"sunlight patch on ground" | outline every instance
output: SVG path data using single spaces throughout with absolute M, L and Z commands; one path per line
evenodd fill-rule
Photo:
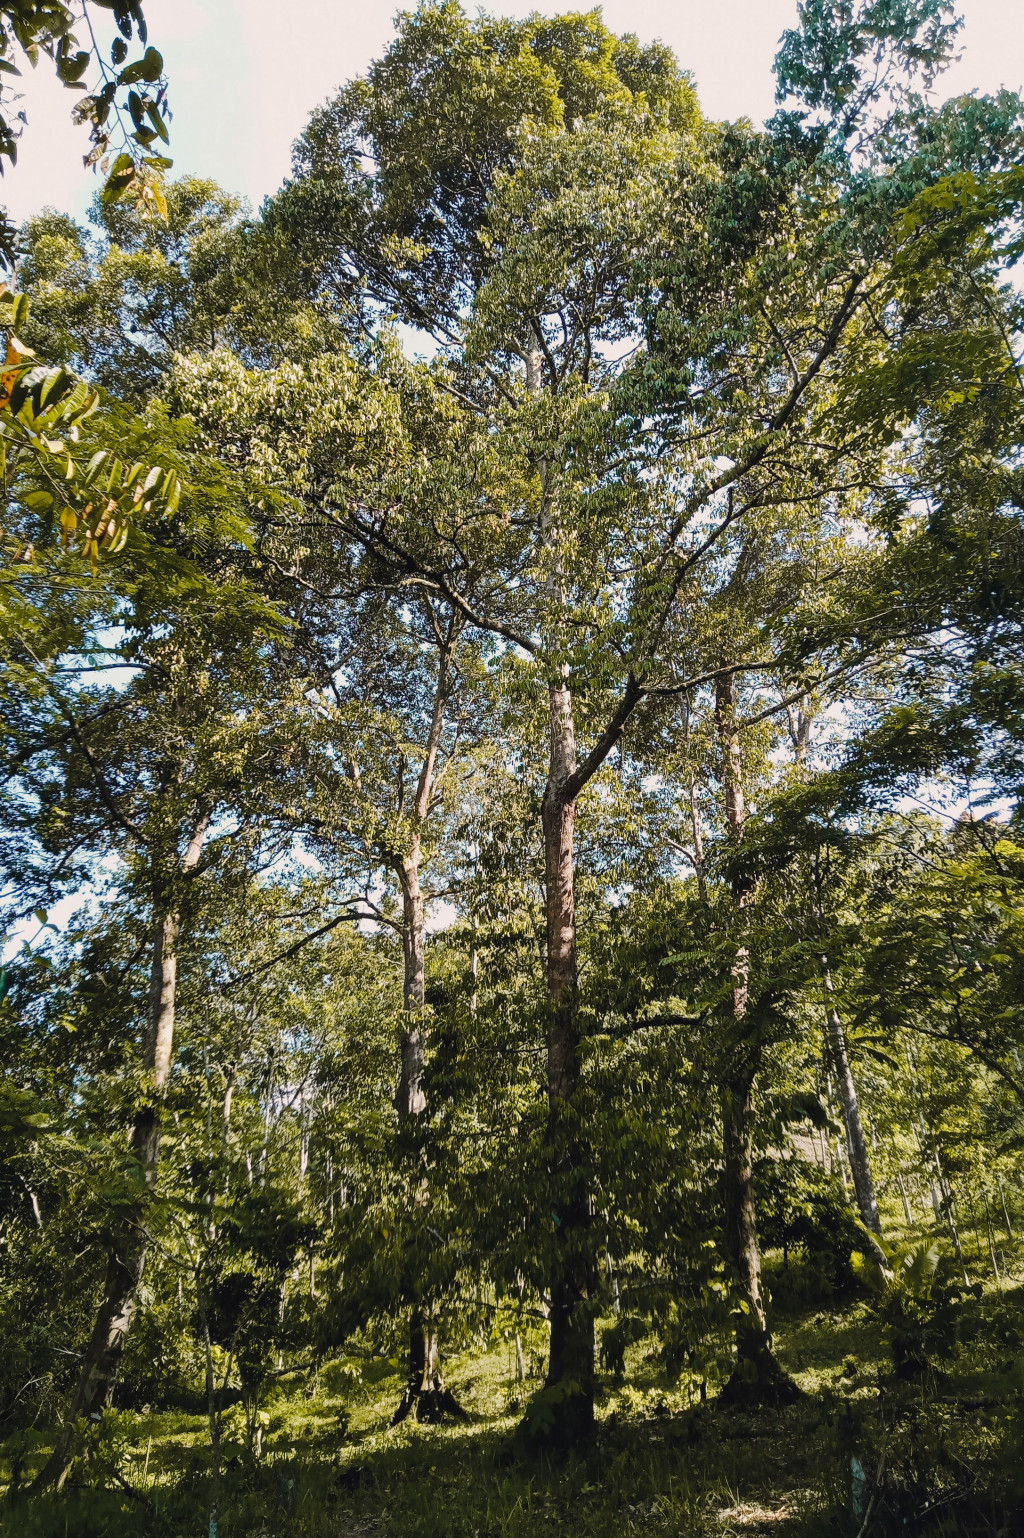
M 795 1513 L 788 1501 L 779 1505 L 768 1507 L 757 1503 L 743 1502 L 727 1508 L 721 1508 L 717 1514 L 719 1522 L 728 1530 L 736 1532 L 758 1532 L 776 1523 L 785 1521 Z

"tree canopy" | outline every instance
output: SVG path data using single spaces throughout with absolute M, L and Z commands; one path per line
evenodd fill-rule
M 1012 1531 L 1021 1256 L 1022 574 L 1022 103 L 1014 94 L 938 98 L 960 24 L 945 0 L 805 0 L 776 57 L 778 111 L 765 126 L 710 121 L 670 50 L 609 32 L 597 11 L 512 21 L 423 0 L 379 59 L 310 116 L 286 184 L 255 218 L 209 180 L 162 178 L 163 83 L 151 50 L 88 102 L 98 145 L 120 89 L 151 81 L 131 119 L 150 197 L 98 196 L 89 229 L 49 212 L 22 230 L 19 291 L 1 296 L 10 341 L 0 414 L 5 459 L 0 664 L 5 956 L 0 992 L 0 1288 L 12 1346 L 0 1375 L 10 1505 L 55 1525 L 111 1493 L 157 1531 L 240 1530 L 280 1484 L 281 1532 L 327 1532 L 340 1499 L 396 1532 L 698 1531 L 733 1435 L 813 1435 L 806 1520 L 895 1532 L 949 1510 L 963 1532 Z M 435 1422 L 512 1441 L 444 1517 L 364 1505 Z M 159 1446 L 154 1481 L 130 1449 L 171 1411 L 192 1417 L 189 1469 Z M 579 1474 L 602 1508 L 540 1520 L 521 1493 L 540 1467 L 557 1506 Z M 52 6 L 11 35 L 68 68 L 70 16 Z M 122 33 L 147 40 L 138 7 L 112 8 Z M 972 1444 L 965 1419 L 976 1395 L 992 1414 Z M 697 1481 L 670 1493 L 684 1448 Z M 852 1350 L 825 1369 L 829 1329 Z M 535 1461 L 503 1485 L 502 1457 Z

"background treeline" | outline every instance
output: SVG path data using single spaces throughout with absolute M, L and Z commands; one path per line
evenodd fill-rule
M 202 1404 L 209 1415 L 214 1517 L 229 1406 L 240 1403 L 239 1446 L 257 1459 L 274 1386 L 351 1349 L 401 1363 L 393 1409 L 427 1419 L 465 1414 L 444 1355 L 506 1341 L 516 1376 L 538 1375 L 523 1434 L 552 1446 L 586 1440 L 600 1384 L 640 1341 L 695 1396 L 782 1403 L 797 1392 L 773 1349 L 772 1309 L 873 1288 L 897 1378 L 923 1373 L 956 1337 L 956 1300 L 1011 1277 L 1021 1192 L 1024 856 L 1018 810 L 1024 752 L 1021 300 L 1010 273 L 1022 246 L 1024 112 L 1016 95 L 937 102 L 930 92 L 958 25 L 941 0 L 808 1 L 777 57 L 780 110 L 767 127 L 709 122 L 670 51 L 609 34 L 595 14 L 505 22 L 432 2 L 401 18 L 389 52 L 309 120 L 288 184 L 254 218 L 214 184 L 188 178 L 166 185 L 167 220 L 107 198 L 89 231 L 48 212 L 23 231 L 17 349 L 98 387 L 103 404 L 29 456 L 8 387 L 2 579 L 3 888 L 10 944 L 0 1016 L 1 1417 L 17 1444 L 11 1485 L 63 1483 L 105 1406 Z

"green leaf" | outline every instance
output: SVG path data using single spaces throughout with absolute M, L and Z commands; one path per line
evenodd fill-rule
M 91 54 L 83 50 L 73 56 L 60 58 L 57 62 L 57 72 L 60 79 L 67 85 L 77 83 L 84 74 L 89 65 Z
M 74 383 L 72 376 L 62 369 L 58 369 L 51 372 L 41 383 L 39 391 L 39 399 L 41 407 L 56 403 L 59 398 L 70 390 Z
M 117 201 L 125 192 L 135 178 L 136 170 L 134 162 L 130 154 L 123 152 L 115 160 L 101 194 L 101 202 L 105 206 Z
M 118 78 L 118 85 L 130 85 L 138 82 L 155 83 L 160 77 L 163 71 L 163 60 L 161 54 L 154 48 L 150 47 L 142 59 L 134 62 L 122 71 Z
M 107 458 L 107 451 L 98 451 L 91 459 L 87 467 L 82 483 L 86 486 L 90 485 L 95 479 Z
M 169 137 L 165 123 L 155 103 L 147 100 L 145 107 L 146 112 L 153 126 L 156 133 L 165 143 L 169 142 Z

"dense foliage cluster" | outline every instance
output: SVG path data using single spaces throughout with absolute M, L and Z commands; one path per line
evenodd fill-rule
M 10 77 L 21 76 L 20 62 L 37 68 L 41 54 L 51 59 L 58 79 L 70 92 L 81 92 L 71 112 L 76 124 L 90 124 L 90 149 L 83 158 L 86 166 L 97 167 L 104 173 L 103 201 L 109 203 L 128 196 L 145 212 L 167 214 L 160 174 L 174 164 L 166 155 L 154 151 L 154 144 L 169 144 L 167 98 L 162 55 L 148 43 L 147 23 L 140 0 L 81 0 L 73 7 L 60 0 L 12 0 L 0 6 L 0 176 L 5 158 L 15 165 L 19 141 L 28 117 L 23 109 L 9 117 L 19 96 Z M 0 209 L 0 266 L 10 270 L 19 254 L 18 233 L 4 209 Z M 110 13 L 117 32 L 108 40 L 96 11 Z M 142 56 L 128 63 L 129 45 L 135 41 L 145 49 Z M 90 90 L 89 74 L 97 76 Z M 96 24 L 104 41 L 97 39 Z
M 0 314 L 16 348 L 3 388 L 2 851 L 7 948 L 0 1006 L 0 1420 L 10 1440 L 10 1491 L 118 1480 L 118 1414 L 196 1405 L 207 1415 L 206 1496 L 215 1524 L 226 1469 L 259 1466 L 272 1398 L 287 1378 L 396 1362 L 395 1419 L 466 1416 L 446 1355 L 508 1346 L 523 1410 L 522 1445 L 562 1450 L 587 1443 L 601 1396 L 639 1355 L 693 1402 L 786 1405 L 800 1392 L 776 1349 L 776 1317 L 851 1295 L 870 1300 L 897 1383 L 931 1373 L 987 1276 L 1002 1284 L 1020 1200 L 1024 1029 L 1022 301 L 1011 277 L 1022 244 L 1024 106 L 1010 93 L 936 103 L 933 89 L 958 28 L 944 0 L 806 0 L 777 57 L 779 111 L 766 127 L 709 121 L 668 49 L 609 34 L 597 15 L 467 20 L 454 0 L 423 0 L 380 60 L 311 117 L 285 187 L 254 219 L 214 184 L 188 178 L 160 187 L 161 210 L 103 196 L 91 231 L 52 211 L 26 226 L 17 287 Z

